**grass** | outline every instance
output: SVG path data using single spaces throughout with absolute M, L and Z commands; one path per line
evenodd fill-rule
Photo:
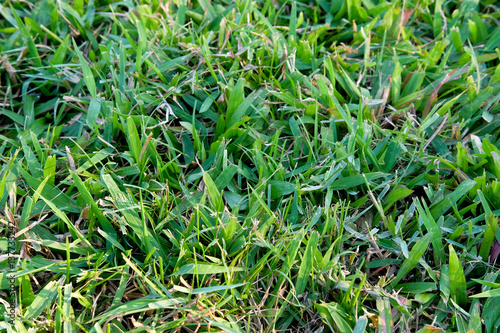
M 0 5 L 0 129 L 1 282 L 0 329 L 9 332 L 418 332 L 499 332 L 500 326 L 499 228 L 500 202 L 500 11 L 496 1 L 319 1 L 137 0 L 7 1 Z M 13 324 L 7 314 L 10 302 L 17 302 Z M 16 238 L 15 249 L 8 249 L 8 236 Z M 15 290 L 10 289 L 8 276 L 15 276 Z M 8 257 L 15 258 L 15 270 L 9 268 Z M 8 225 L 16 225 L 13 236 Z

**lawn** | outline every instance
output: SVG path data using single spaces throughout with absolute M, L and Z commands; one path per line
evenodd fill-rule
M 0 332 L 354 332 L 425 332 L 500 333 L 500 35 L 500 4 L 494 0 L 393 0 L 308 0 L 170 0 L 73 0 L 3 1 L 0 9 Z

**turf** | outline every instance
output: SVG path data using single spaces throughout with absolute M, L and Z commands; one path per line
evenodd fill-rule
M 335 1 L 230 0 L 140 0 L 6 1 L 0 4 L 0 248 L 0 331 L 15 332 L 470 332 L 500 332 L 499 226 L 500 204 L 500 13 L 497 1 L 359 0 Z M 14 322 L 7 315 L 10 303 L 16 303 Z M 11 288 L 9 277 L 15 277 L 15 288 Z

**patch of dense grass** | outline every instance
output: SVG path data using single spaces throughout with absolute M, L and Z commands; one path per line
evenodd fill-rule
M 500 325 L 500 282 L 498 265 L 500 198 L 500 36 L 498 3 L 494 1 L 311 1 L 131 1 L 7 1 L 0 6 L 0 166 L 1 245 L 0 328 L 9 332 L 45 331 L 66 332 L 202 332 L 303 332 L 498 332 Z M 9 302 L 17 302 L 15 321 L 9 324 Z M 8 251 L 8 237 L 16 237 L 15 251 Z M 10 289 L 8 276 L 16 276 L 16 292 Z M 15 270 L 9 268 L 8 257 L 15 258 Z

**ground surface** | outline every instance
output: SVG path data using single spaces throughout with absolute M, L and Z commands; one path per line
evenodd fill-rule
M 0 8 L 0 168 L 1 244 L 0 327 L 10 332 L 181 332 L 418 332 L 498 332 L 500 326 L 499 229 L 500 201 L 500 44 L 498 1 L 387 1 L 369 0 L 327 1 L 236 0 L 152 1 L 4 1 Z M 13 301 L 18 304 L 13 325 L 3 315 Z M 16 277 L 14 290 L 9 283 L 10 276 Z

